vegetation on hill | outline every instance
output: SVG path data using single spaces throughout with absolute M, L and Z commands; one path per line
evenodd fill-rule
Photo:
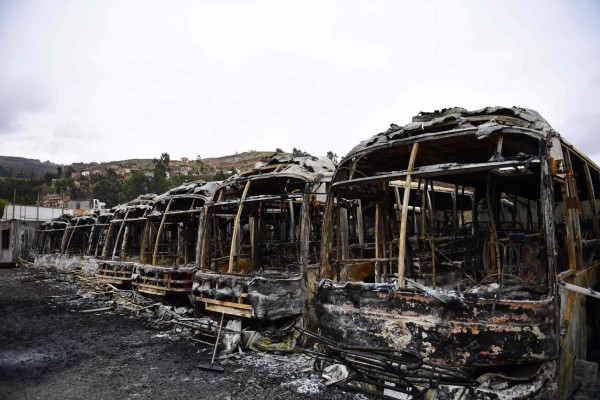
M 4 210 L 6 206 L 8 203 L 8 201 L 4 199 L 0 198 L 0 220 L 3 216 Z
M 49 172 L 51 173 L 55 172 L 58 165 L 48 161 L 42 162 L 36 159 L 29 159 L 21 157 L 0 156 L 0 177 L 32 178 L 42 178 L 44 174 Z
M 44 191 L 45 182 L 43 179 L 25 178 L 0 178 L 0 199 L 5 199 L 11 202 L 15 199 L 17 204 L 35 204 L 38 198 L 38 194 Z
M 12 202 L 16 189 L 16 202 L 20 204 L 35 204 L 49 194 L 67 194 L 73 200 L 85 200 L 96 198 L 105 203 L 108 208 L 148 193 L 160 194 L 185 182 L 198 180 L 213 181 L 221 181 L 238 172 L 250 168 L 260 160 L 278 153 L 289 154 L 280 149 L 275 151 L 257 151 L 253 150 L 220 157 L 203 159 L 199 156 L 189 161 L 171 160 L 169 153 L 162 153 L 158 159 L 133 159 L 100 163 L 74 163 L 66 166 L 24 158 L 0 156 L 0 197 Z M 311 155 L 295 147 L 290 155 L 297 156 Z M 337 155 L 330 151 L 327 155 L 332 161 L 337 162 Z

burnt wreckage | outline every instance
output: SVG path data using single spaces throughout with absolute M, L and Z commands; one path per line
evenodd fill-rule
M 198 233 L 204 216 L 204 204 L 211 199 L 217 186 L 221 182 L 212 182 L 196 181 L 170 190 L 166 193 L 155 198 L 153 210 L 147 216 L 141 248 L 141 258 L 140 263 L 136 264 L 132 282 L 139 292 L 151 295 L 164 296 L 170 294 L 174 295 L 178 294 L 189 295 L 192 289 L 194 272 L 197 260 Z
M 335 168 L 330 159 L 313 157 L 294 157 L 278 154 L 224 182 L 216 191 L 213 202 L 208 204 L 200 245 L 199 268 L 195 275 L 194 295 L 202 310 L 243 318 L 244 324 L 287 326 L 306 313 L 309 266 L 317 264 L 320 250 L 320 231 L 322 223 L 322 215 L 328 182 Z
M 593 342 L 600 339 L 596 300 L 567 289 L 597 288 L 600 262 L 600 231 L 598 219 L 600 168 L 562 139 L 538 113 L 529 109 L 490 107 L 470 112 L 461 108 L 419 114 L 405 127 L 393 125 L 389 130 L 361 143 L 342 160 L 332 180 L 326 204 L 320 265 L 320 280 L 316 285 L 315 314 L 323 339 L 358 348 L 397 349 L 445 366 L 458 368 L 477 384 L 465 387 L 442 381 L 437 387 L 438 395 L 467 398 L 493 398 L 568 397 L 576 383 L 574 376 L 575 363 L 588 357 Z M 382 391 L 394 389 L 381 383 Z
M 91 210 L 81 215 L 75 216 L 70 219 L 69 223 L 66 227 L 63 235 L 60 250 L 61 254 L 70 255 L 85 255 L 89 249 L 89 242 L 93 228 L 97 225 L 100 211 Z
M 86 254 L 92 257 L 97 258 L 101 257 L 109 227 L 110 227 L 110 223 L 114 216 L 114 208 L 109 210 L 98 210 L 98 215 L 95 223 L 92 227 L 88 238 L 88 242 Z
M 45 254 L 49 255 L 54 254 L 58 254 L 61 252 L 61 248 L 65 234 L 65 232 L 70 225 L 73 216 L 68 214 L 64 214 L 59 217 L 51 219 L 43 223 L 42 224 L 38 233 L 38 241 L 37 250 L 39 254 Z
M 106 233 L 102 238 L 104 243 L 101 257 L 98 261 L 98 278 L 101 282 L 127 286 L 131 284 L 135 262 L 140 262 L 140 252 L 143 234 L 147 218 L 152 209 L 156 195 L 148 194 L 139 197 L 127 203 L 114 208 L 114 212 Z

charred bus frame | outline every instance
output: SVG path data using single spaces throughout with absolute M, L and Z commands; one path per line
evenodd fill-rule
M 74 216 L 68 214 L 64 214 L 59 217 L 44 222 L 41 227 L 38 234 L 38 250 L 39 254 L 59 254 L 61 251 L 61 247 L 66 230 Z
M 460 108 L 420 114 L 404 127 L 396 126 L 360 144 L 343 159 L 335 173 L 327 200 L 320 265 L 321 281 L 316 285 L 315 314 L 322 334 L 348 345 L 407 349 L 440 364 L 462 368 L 480 383 L 465 394 L 465 388 L 441 385 L 436 390 L 452 397 L 477 398 L 534 397 L 555 396 L 566 399 L 575 385 L 574 373 L 576 360 L 586 360 L 586 345 L 599 338 L 598 314 L 583 295 L 561 288 L 563 281 L 584 288 L 597 287 L 600 262 L 600 232 L 598 219 L 600 168 L 561 138 L 539 114 L 528 109 L 490 107 L 472 112 Z
M 97 218 L 96 223 L 92 226 L 89 238 L 86 254 L 92 257 L 101 258 L 104 246 L 110 223 L 114 216 L 114 208 L 109 210 L 101 210 Z
M 106 236 L 101 259 L 98 263 L 98 277 L 100 282 L 122 285 L 129 285 L 132 279 L 135 262 L 140 260 L 140 254 L 142 238 L 147 216 L 151 212 L 156 195 L 151 194 L 141 196 L 125 204 L 115 207 L 113 217 L 110 222 Z
M 77 256 L 86 254 L 89 246 L 89 241 L 93 227 L 98 222 L 98 216 L 94 210 L 80 215 L 74 216 L 69 222 L 69 224 L 66 228 L 62 239 L 61 248 L 61 254 L 70 256 L 73 255 Z
M 197 301 L 205 311 L 227 314 L 234 317 L 244 317 L 246 321 L 258 323 L 286 323 L 304 314 L 306 307 L 308 265 L 317 263 L 320 250 L 320 234 L 323 204 L 328 182 L 335 167 L 329 159 L 314 157 L 292 157 L 285 155 L 277 155 L 258 163 L 255 167 L 232 178 L 222 184 L 215 193 L 215 200 L 207 206 L 206 218 L 200 244 L 200 270 L 195 274 L 194 294 Z
M 209 182 L 200 181 L 188 183 L 173 189 L 155 199 L 153 210 L 148 216 L 145 228 L 141 250 L 141 264 L 136 266 L 133 284 L 139 292 L 152 295 L 163 296 L 170 294 L 190 294 L 193 286 L 193 274 L 196 266 L 197 258 L 198 234 L 203 216 L 205 203 L 211 200 L 217 185 L 221 182 Z

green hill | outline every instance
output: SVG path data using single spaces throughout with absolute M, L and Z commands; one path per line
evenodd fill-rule
M 0 156 L 0 176 L 23 178 L 43 178 L 46 173 L 56 174 L 58 165 L 48 161 L 42 162 L 36 159 L 30 159 L 22 157 Z

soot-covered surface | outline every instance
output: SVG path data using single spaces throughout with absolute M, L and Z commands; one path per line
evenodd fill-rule
M 163 399 L 167 398 L 192 399 L 296 399 L 368 399 L 364 395 L 343 392 L 333 386 L 326 389 L 320 376 L 311 370 L 312 361 L 301 355 L 279 355 L 249 352 L 224 361 L 225 373 L 221 374 L 198 369 L 198 364 L 210 358 L 211 348 L 185 340 L 175 331 L 158 331 L 145 328 L 152 325 L 126 311 L 80 312 L 106 307 L 106 301 L 91 298 L 75 284 L 58 281 L 56 276 L 39 273 L 27 268 L 0 269 L 0 399 Z M 600 392 L 600 380 L 596 379 L 584 383 L 573 399 L 580 400 L 597 399 Z
M 361 399 L 366 397 L 330 388 L 326 389 L 319 376 L 308 370 L 312 362 L 299 355 L 270 355 L 255 353 L 239 355 L 224 362 L 225 373 L 221 374 L 198 369 L 198 364 L 210 357 L 210 349 L 206 346 L 181 339 L 176 333 L 145 329 L 146 321 L 128 312 L 113 311 L 85 313 L 80 311 L 106 307 L 106 302 L 82 297 L 77 285 L 58 281 L 54 277 L 41 275 L 27 268 L 0 269 L 0 399 L 154 399 L 163 398 L 196 399 L 201 398 L 224 399 Z

